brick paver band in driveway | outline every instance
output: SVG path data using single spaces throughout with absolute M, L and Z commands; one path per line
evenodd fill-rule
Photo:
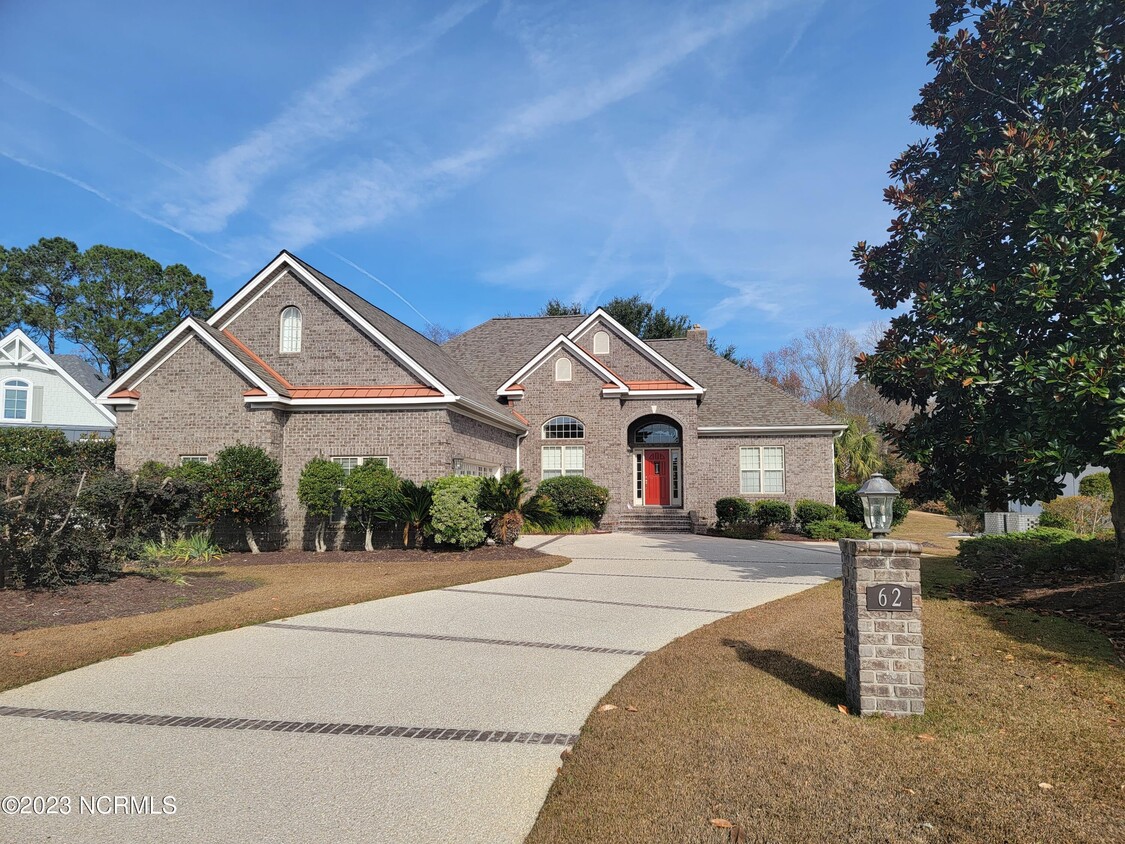
M 559 750 L 575 736 L 597 700 L 644 655 L 700 625 L 839 576 L 839 555 L 831 546 L 797 543 L 762 543 L 679 535 L 616 535 L 523 539 L 520 543 L 570 557 L 573 562 L 561 569 L 369 602 L 176 643 L 90 666 L 0 695 L 0 796 L 69 796 L 71 815 L 0 815 L 0 842 L 319 842 L 520 842 L 530 828 L 560 763 Z M 79 797 L 151 796 L 150 807 L 174 796 L 175 814 L 80 814 Z

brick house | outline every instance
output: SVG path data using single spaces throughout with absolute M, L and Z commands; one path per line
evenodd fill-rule
M 496 474 L 520 467 L 531 482 L 563 474 L 585 474 L 611 491 L 607 523 L 642 527 L 647 519 L 686 530 L 689 510 L 713 519 L 715 500 L 724 496 L 834 501 L 833 438 L 843 427 L 709 350 L 704 330 L 696 328 L 682 339 L 643 342 L 602 311 L 575 317 L 493 319 L 439 346 L 289 253 L 282 252 L 207 319 L 186 319 L 102 393 L 99 400 L 117 411 L 117 465 L 133 470 L 149 459 L 170 463 L 209 459 L 235 441 L 260 445 L 282 463 L 282 519 L 275 542 L 296 546 L 306 543 L 310 528 L 296 499 L 297 480 L 305 463 L 314 456 L 329 457 L 349 469 L 370 459 L 385 462 L 399 475 L 419 482 L 446 474 Z

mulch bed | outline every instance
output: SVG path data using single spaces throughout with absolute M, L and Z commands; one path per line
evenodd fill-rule
M 256 584 L 251 581 L 209 576 L 202 573 L 186 575 L 187 585 L 180 585 L 135 574 L 126 574 L 108 582 L 77 584 L 54 590 L 0 590 L 0 633 L 6 634 L 24 630 L 126 617 L 214 601 L 255 588 Z
M 954 595 L 965 600 L 997 606 L 1018 608 L 1068 619 L 1085 625 L 1101 633 L 1111 640 L 1119 657 L 1125 662 L 1125 582 L 1108 581 L 1105 576 L 1083 576 L 1073 572 L 1047 572 L 1030 581 L 1019 569 L 1003 566 L 993 566 L 979 573 L 972 579 L 951 589 Z
M 346 563 L 396 563 L 485 562 L 500 562 L 525 559 L 541 556 L 539 551 L 512 546 L 498 546 L 481 547 L 465 551 L 453 549 L 379 549 L 372 551 L 328 551 L 320 553 L 296 549 L 264 552 L 257 554 L 227 553 L 216 562 L 223 567 L 295 564 Z

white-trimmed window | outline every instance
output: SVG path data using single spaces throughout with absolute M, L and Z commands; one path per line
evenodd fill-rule
M 281 312 L 280 323 L 280 353 L 296 353 L 301 351 L 302 317 L 300 309 L 295 306 L 288 306 Z
M 343 467 L 345 476 L 358 466 L 370 462 L 376 462 L 386 466 L 390 464 L 387 456 L 334 456 L 329 459 Z
M 209 462 L 208 455 L 180 455 L 180 461 L 181 465 L 192 463 L 200 463 L 205 464 Z
M 556 360 L 555 367 L 555 381 L 568 382 L 572 380 L 572 362 L 567 358 L 561 357 Z
M 543 439 L 584 439 L 584 424 L 576 418 L 569 416 L 559 416 L 548 420 L 543 426 L 542 433 Z
M 608 354 L 610 350 L 610 340 L 608 332 L 604 331 L 597 331 L 593 336 L 592 345 L 593 353 L 596 355 Z
M 769 494 L 785 493 L 785 464 L 784 447 L 740 447 L 740 492 L 746 494 L 764 493 Z
M 542 478 L 546 479 L 566 475 L 584 475 L 584 446 L 543 446 L 542 451 Z
M 3 389 L 3 419 L 7 421 L 29 421 L 31 386 L 29 382 L 18 379 L 11 379 L 4 382 Z
M 499 478 L 501 474 L 501 467 L 497 465 L 485 463 L 468 459 L 459 458 L 455 458 L 453 462 L 453 474 L 457 476 L 467 476 Z

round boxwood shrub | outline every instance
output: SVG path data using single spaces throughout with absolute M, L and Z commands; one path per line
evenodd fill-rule
M 446 476 L 432 481 L 428 485 L 432 491 L 432 501 L 430 509 L 430 521 L 426 532 L 438 543 L 457 546 L 463 549 L 474 548 L 484 543 L 486 536 L 484 526 L 487 518 L 478 507 L 478 501 L 482 478 L 473 476 Z
M 753 507 L 753 520 L 765 527 L 781 525 L 788 522 L 792 519 L 792 511 L 789 504 L 783 501 L 766 499 L 757 502 Z
M 830 520 L 842 517 L 842 511 L 838 514 L 839 508 L 822 502 L 806 499 L 802 499 L 797 501 L 794 507 L 794 517 L 801 525 L 806 525 L 816 521 Z
M 1109 501 L 1113 500 L 1113 494 L 1109 472 L 1102 472 L 1089 475 L 1080 479 L 1079 484 L 1079 491 L 1080 495 L 1100 498 Z
M 544 480 L 537 486 L 537 492 L 550 498 L 561 518 L 584 518 L 598 524 L 604 515 L 610 498 L 609 490 L 594 483 L 590 478 L 583 476 L 561 476 Z
M 743 499 L 735 497 L 727 497 L 718 500 L 715 504 L 718 526 L 721 530 L 738 524 L 748 522 L 752 517 L 754 512 L 753 507 L 750 503 Z
M 811 522 L 805 526 L 805 534 L 812 539 L 823 540 L 835 540 L 844 538 L 859 539 L 869 538 L 869 533 L 865 528 L 850 521 L 831 519 Z

